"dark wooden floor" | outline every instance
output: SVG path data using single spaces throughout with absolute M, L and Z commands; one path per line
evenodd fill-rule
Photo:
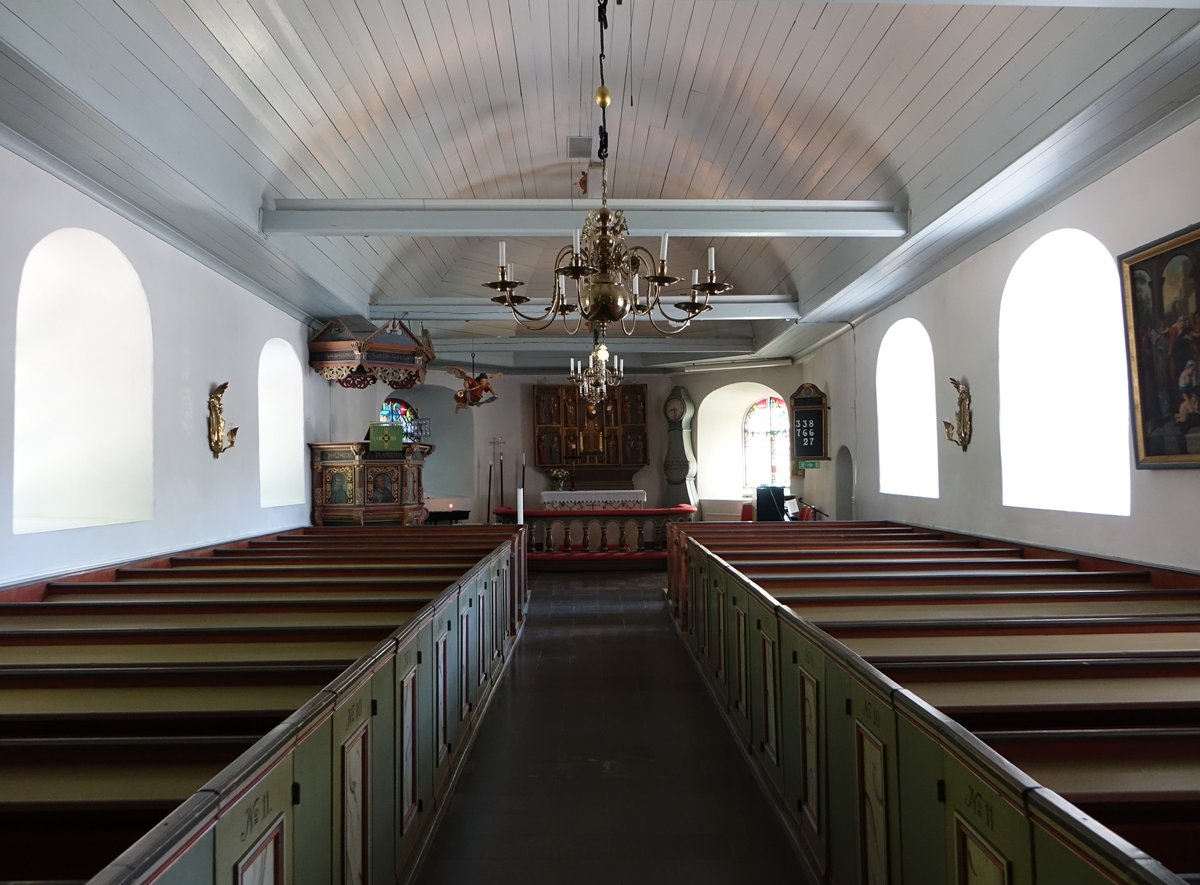
M 663 573 L 535 575 L 528 621 L 516 652 L 489 708 L 417 883 L 557 883 L 804 883 L 807 879 L 778 818 L 774 815 L 673 628 L 662 601 Z

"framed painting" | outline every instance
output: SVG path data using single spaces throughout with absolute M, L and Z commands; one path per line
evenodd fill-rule
M 398 467 L 374 467 L 368 466 L 366 480 L 368 504 L 395 504 L 399 500 L 401 484 Z
M 1139 468 L 1200 466 L 1200 223 L 1119 257 L 1125 313 L 1136 464 Z
M 325 504 L 356 504 L 356 492 L 354 480 L 354 468 L 349 466 L 342 467 L 326 467 L 324 472 L 325 480 Z

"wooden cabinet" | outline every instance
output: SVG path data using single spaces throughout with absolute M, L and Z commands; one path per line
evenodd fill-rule
M 366 441 L 351 443 L 311 443 L 313 475 L 313 525 L 416 525 L 424 522 L 428 512 L 424 505 L 422 474 L 424 459 L 434 451 L 434 445 L 414 442 L 401 451 L 372 452 Z
M 584 402 L 573 385 L 537 385 L 534 390 L 534 416 L 535 466 L 546 472 L 560 468 L 572 472 L 575 489 L 631 487 L 634 474 L 648 463 L 648 443 L 646 429 L 646 385 L 632 384 L 613 388 L 605 400 L 595 406 Z

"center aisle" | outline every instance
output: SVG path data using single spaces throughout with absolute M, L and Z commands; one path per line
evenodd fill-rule
M 661 572 L 587 575 L 530 575 L 532 598 L 523 636 L 487 712 L 417 882 L 421 884 L 486 882 L 490 885 L 545 883 L 801 883 L 806 881 L 800 861 L 704 687 L 663 606 Z

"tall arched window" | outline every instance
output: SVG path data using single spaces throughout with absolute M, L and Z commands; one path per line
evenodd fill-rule
M 1127 516 L 1130 512 L 1130 442 L 1128 386 L 1119 276 L 1113 255 L 1094 237 L 1080 230 L 1064 229 L 1047 234 L 1031 245 L 1014 264 L 1004 289 L 999 315 L 999 416 L 1003 505 Z
M 121 250 L 103 235 L 85 229 L 66 228 L 50 233 L 31 249 L 23 268 L 17 302 L 15 356 L 13 530 L 17 534 L 153 519 L 153 339 L 148 302 L 138 274 Z
M 876 374 L 880 492 L 936 499 L 939 495 L 937 436 L 939 426 L 936 414 L 933 352 L 928 333 L 920 322 L 911 317 L 895 322 L 885 334 L 879 349 Z
M 768 396 L 757 400 L 747 409 L 742 422 L 743 440 L 744 484 L 748 490 L 761 485 L 780 486 L 789 483 L 789 418 L 786 405 L 780 397 Z
M 270 507 L 305 503 L 305 466 L 303 428 L 304 409 L 301 364 L 292 346 L 282 339 L 272 338 L 265 344 L 260 354 L 258 379 L 259 425 L 260 505 Z

